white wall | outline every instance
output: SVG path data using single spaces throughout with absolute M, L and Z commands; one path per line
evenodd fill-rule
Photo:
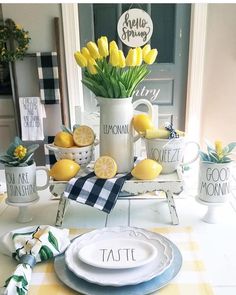
M 208 4 L 207 31 L 207 35 L 205 55 L 204 82 L 203 95 L 202 126 L 201 138 L 202 142 L 202 147 L 205 147 L 204 142 L 204 138 L 214 142 L 215 139 L 221 139 L 226 144 L 232 141 L 236 141 L 236 55 L 236 4 Z

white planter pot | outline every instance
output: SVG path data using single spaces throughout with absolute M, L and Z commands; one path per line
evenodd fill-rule
M 133 167 L 134 163 L 134 156 L 133 143 L 140 137 L 134 137 L 134 133 L 132 125 L 133 111 L 137 106 L 143 104 L 147 105 L 150 117 L 152 117 L 153 111 L 152 104 L 148 100 L 142 99 L 135 101 L 132 105 L 132 98 L 115 98 L 117 99 L 110 98 L 96 97 L 100 105 L 100 156 L 107 155 L 111 157 L 116 161 L 118 168 L 118 173 L 123 173 L 130 172 Z
M 15 167 L 5 166 L 5 173 L 7 188 L 7 198 L 8 202 L 13 203 L 23 203 L 32 202 L 38 198 L 37 190 L 43 190 L 47 188 L 49 184 L 49 170 L 45 167 L 36 167 L 35 162 L 31 165 L 22 167 Z M 46 173 L 46 180 L 44 185 L 40 186 L 36 185 L 36 170 L 44 170 Z
M 222 203 L 227 201 L 230 194 L 231 170 L 231 163 L 216 163 L 200 162 L 199 169 L 199 178 L 198 189 L 199 199 L 205 202 L 214 203 Z

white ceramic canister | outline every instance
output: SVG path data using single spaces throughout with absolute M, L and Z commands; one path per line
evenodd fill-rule
M 139 138 L 138 136 L 134 137 L 134 131 L 132 125 L 132 119 L 134 114 L 134 110 L 138 105 L 145 104 L 148 108 L 148 114 L 152 119 L 153 109 L 152 105 L 147 99 L 141 99 L 136 101 L 132 104 L 132 97 L 128 98 L 109 98 L 97 97 L 100 107 L 100 156 L 107 155 L 111 157 L 116 161 L 118 168 L 118 173 L 123 173 L 130 172 L 134 165 L 134 150 L 133 145 L 135 141 Z

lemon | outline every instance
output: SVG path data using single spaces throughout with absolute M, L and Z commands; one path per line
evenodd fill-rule
M 114 159 L 108 156 L 102 156 L 96 160 L 94 167 L 94 172 L 98 178 L 107 179 L 111 178 L 115 176 L 117 172 L 117 165 Z
M 94 142 L 95 136 L 93 131 L 90 127 L 85 125 L 81 125 L 74 130 L 73 135 L 73 139 L 76 145 L 79 146 L 86 146 L 90 145 Z
M 131 174 L 136 178 L 142 180 L 150 180 L 154 179 L 161 173 L 162 167 L 160 164 L 153 160 L 149 159 L 145 159 L 141 161 L 132 169 Z
M 54 139 L 54 143 L 56 146 L 68 148 L 73 146 L 74 144 L 74 142 L 72 134 L 71 134 L 67 132 L 61 131 L 57 133 Z
M 67 181 L 74 177 L 78 172 L 79 172 L 80 168 L 79 164 L 78 164 L 72 160 L 68 159 L 62 159 L 58 161 L 52 166 L 52 167 L 50 171 L 50 176 L 54 179 L 60 181 Z
M 150 115 L 144 114 L 138 114 L 133 117 L 133 126 L 135 130 L 139 133 L 141 133 L 145 132 L 146 129 L 150 129 L 154 127 L 154 125 L 149 116 Z

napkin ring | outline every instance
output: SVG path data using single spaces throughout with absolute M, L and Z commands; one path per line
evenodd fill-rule
M 20 262 L 23 263 L 30 265 L 31 269 L 32 268 L 35 266 L 36 262 L 36 258 L 32 255 L 28 254 L 24 254 L 26 255 L 22 255 L 20 259 Z

